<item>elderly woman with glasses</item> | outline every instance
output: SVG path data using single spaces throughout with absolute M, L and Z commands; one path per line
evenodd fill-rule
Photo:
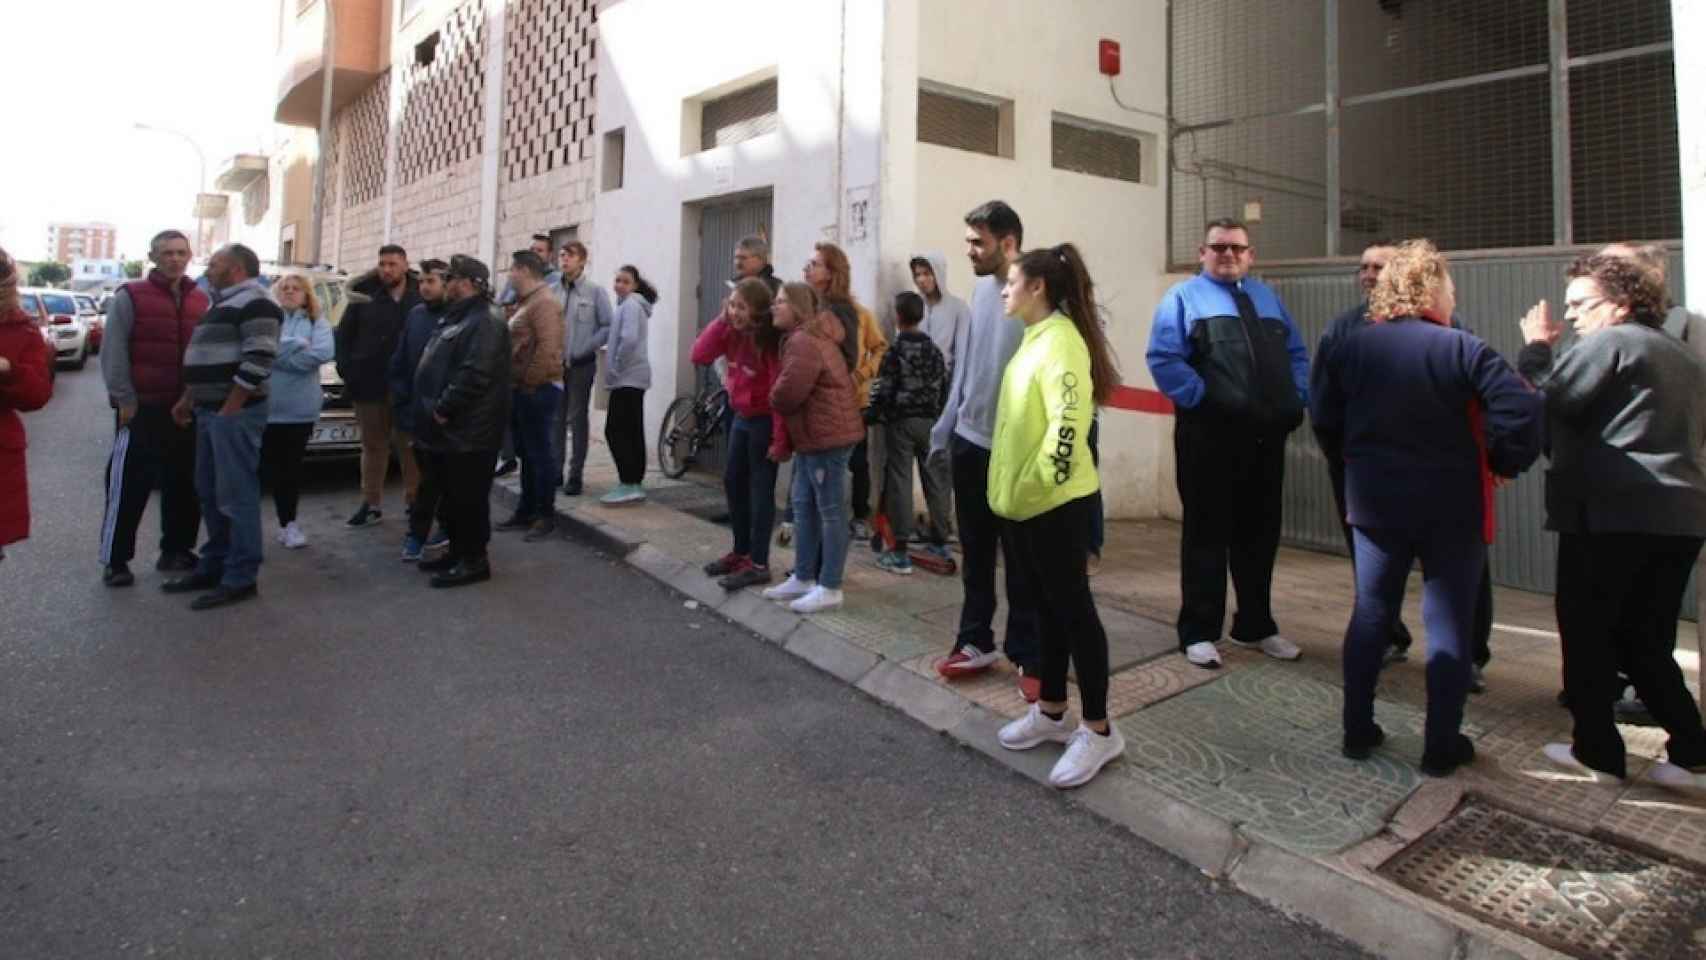
M 1622 780 L 1627 774 L 1625 747 L 1613 720 L 1620 665 L 1651 713 L 1668 732 L 1667 762 L 1655 765 L 1648 775 L 1661 786 L 1706 791 L 1706 735 L 1699 710 L 1672 655 L 1680 603 L 1706 534 L 1706 474 L 1700 455 L 1706 440 L 1706 367 L 1682 343 L 1662 330 L 1666 294 L 1660 274 L 1630 259 L 1596 254 L 1577 261 L 1569 271 L 1565 316 L 1577 336 L 1562 352 L 1554 349 L 1562 333 L 1543 300 L 1523 318 L 1519 369 L 1545 393 L 1550 465 L 1546 478 L 1547 526 L 1559 534 L 1555 607 L 1563 646 L 1565 682 L 1574 723 L 1573 744 L 1551 743 L 1543 749 L 1549 761 L 1597 780 Z
M 1371 293 L 1368 312 L 1373 322 L 1349 333 L 1331 354 L 1310 407 L 1315 427 L 1344 460 L 1346 521 L 1352 528 L 1357 596 L 1344 647 L 1344 756 L 1364 760 L 1386 739 L 1374 718 L 1375 684 L 1414 560 L 1424 567 L 1423 614 L 1427 646 L 1427 709 L 1421 770 L 1432 776 L 1445 776 L 1474 758 L 1473 744 L 1459 731 L 1471 675 L 1473 620 L 1493 525 L 1491 492 L 1495 476 L 1515 477 L 1539 455 L 1541 399 L 1484 341 L 1451 325 L 1456 291 L 1444 257 L 1425 239 L 1399 245 Z

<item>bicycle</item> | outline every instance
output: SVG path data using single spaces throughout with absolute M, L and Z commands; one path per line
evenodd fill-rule
M 701 451 L 722 431 L 729 407 L 727 390 L 717 387 L 705 391 L 696 397 L 678 397 L 667 409 L 661 425 L 657 449 L 659 469 L 667 478 L 677 479 L 685 474 Z

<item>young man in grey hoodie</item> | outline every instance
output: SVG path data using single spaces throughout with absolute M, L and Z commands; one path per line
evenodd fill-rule
M 942 351 L 950 376 L 954 368 L 954 346 L 959 336 L 959 332 L 971 319 L 970 308 L 964 300 L 948 292 L 946 286 L 947 277 L 946 262 L 943 253 L 932 251 L 915 255 L 910 262 L 910 271 L 918 292 L 925 302 L 925 314 L 921 329 Z
M 992 626 L 997 603 L 994 583 L 996 550 L 1003 551 L 1008 605 L 1005 655 L 1020 670 L 1019 687 L 1028 702 L 1034 702 L 1040 692 L 1039 653 L 1035 606 L 1003 525 L 990 509 L 987 498 L 987 480 L 999 390 L 1006 365 L 1016 351 L 1023 335 L 1023 322 L 1007 316 L 1000 296 L 1009 265 L 1020 256 L 1024 229 L 1016 212 L 1001 200 L 991 200 L 965 216 L 967 251 L 977 280 L 973 290 L 969 322 L 963 324 L 953 348 L 954 364 L 946 405 L 930 436 L 931 457 L 949 459 L 955 498 L 955 512 L 963 553 L 964 600 L 958 633 L 951 654 L 937 666 L 940 674 L 949 679 L 979 674 L 997 662 Z

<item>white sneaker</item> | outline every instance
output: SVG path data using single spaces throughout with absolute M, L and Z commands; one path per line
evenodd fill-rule
M 1570 743 L 1548 743 L 1542 747 L 1542 752 L 1546 759 L 1557 766 L 1582 776 L 1593 782 L 1619 784 L 1624 782 L 1623 778 L 1592 768 L 1575 757 Z
M 1258 650 L 1275 659 L 1287 661 L 1300 659 L 1302 651 L 1295 644 L 1277 633 L 1259 641 L 1251 642 L 1228 637 L 1229 641 L 1240 648 Z
M 844 603 L 842 590 L 823 587 L 821 584 L 814 587 L 806 594 L 790 604 L 790 609 L 801 614 L 811 614 L 838 608 Z
M 1221 658 L 1214 643 L 1207 641 L 1200 641 L 1187 646 L 1184 652 L 1185 657 L 1191 664 L 1208 669 L 1219 669 L 1222 664 Z
M 818 586 L 815 581 L 804 581 L 791 574 L 783 582 L 761 592 L 765 599 L 782 602 L 791 601 L 804 597 Z
M 279 542 L 288 549 L 300 549 L 307 545 L 307 538 L 296 522 L 292 521 L 280 531 Z
M 1062 789 L 1080 786 L 1088 782 L 1108 763 L 1124 753 L 1125 742 L 1118 728 L 1110 724 L 1107 735 L 1097 733 L 1082 724 L 1072 733 L 1066 749 L 1051 771 L 1049 781 L 1052 786 Z
M 1044 715 L 1038 705 L 1033 703 L 1023 716 L 1004 725 L 998 732 L 998 739 L 1002 746 L 1010 750 L 1028 750 L 1046 742 L 1068 743 L 1072 735 L 1075 725 L 1070 717 L 1064 715 L 1058 722 Z
M 281 526 L 275 534 L 275 541 L 281 545 L 285 542 L 286 532 L 286 527 Z
M 1648 778 L 1660 786 L 1697 795 L 1706 794 L 1706 773 L 1698 774 L 1675 764 L 1666 761 L 1657 763 L 1649 769 Z

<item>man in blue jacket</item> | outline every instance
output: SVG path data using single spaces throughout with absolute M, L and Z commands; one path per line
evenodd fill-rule
M 417 427 L 413 400 L 415 374 L 423 351 L 445 312 L 445 285 L 448 266 L 443 260 L 425 259 L 419 265 L 419 302 L 409 312 L 388 366 L 388 379 L 393 412 L 394 431 L 400 440 L 398 455 L 412 457 L 418 466 L 425 459 L 416 449 L 414 438 Z M 447 543 L 442 530 L 430 545 L 427 541 L 441 494 L 423 471 L 419 473 L 420 481 L 415 498 L 408 511 L 408 529 L 404 537 L 401 560 L 412 563 L 421 559 L 423 548 Z
M 1281 525 L 1285 438 L 1302 421 L 1308 398 L 1309 358 L 1296 325 L 1272 290 L 1248 275 L 1255 256 L 1246 225 L 1233 219 L 1209 222 L 1200 252 L 1201 274 L 1168 290 L 1156 310 L 1146 359 L 1154 379 L 1175 405 L 1176 481 L 1184 512 L 1181 551 L 1182 608 L 1177 622 L 1181 650 L 1190 663 L 1212 670 L 1222 663 L 1215 646 L 1224 623 L 1227 573 L 1229 565 L 1238 600 L 1229 639 L 1282 660 L 1298 659 L 1300 649 L 1280 635 L 1271 613 L 1270 590 Z

